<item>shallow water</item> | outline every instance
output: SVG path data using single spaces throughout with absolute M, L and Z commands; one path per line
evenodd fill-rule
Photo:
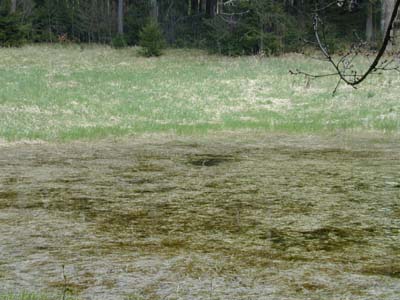
M 400 292 L 400 145 L 398 138 L 370 136 L 365 137 L 347 136 L 325 138 L 313 136 L 263 135 L 247 137 L 243 134 L 229 134 L 222 136 L 192 138 L 157 136 L 95 142 L 76 142 L 68 144 L 0 144 L 0 293 L 23 290 L 54 293 L 68 289 L 68 293 L 89 299 L 377 299 L 398 299 Z

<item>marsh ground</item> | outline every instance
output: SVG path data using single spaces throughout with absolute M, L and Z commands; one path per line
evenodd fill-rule
M 400 287 L 400 224 L 399 137 L 376 135 L 359 136 L 347 135 L 324 137 L 306 135 L 260 134 L 237 132 L 195 138 L 171 135 L 147 135 L 142 137 L 92 142 L 50 143 L 10 143 L 0 146 L 0 237 L 0 292 L 6 293 L 15 289 L 48 293 L 60 292 L 65 286 L 61 270 L 64 264 L 68 288 L 76 297 L 92 299 L 358 299 L 398 299 Z

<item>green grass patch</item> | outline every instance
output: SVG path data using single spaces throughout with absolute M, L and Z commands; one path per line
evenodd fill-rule
M 334 77 L 312 81 L 310 86 L 302 76 L 291 76 L 288 71 L 296 68 L 306 71 L 318 73 L 330 67 L 326 63 L 297 55 L 259 59 L 252 57 L 231 58 L 208 55 L 200 51 L 186 50 L 170 50 L 160 58 L 144 58 L 139 56 L 134 48 L 119 50 L 98 46 L 82 48 L 73 46 L 63 47 L 44 45 L 36 45 L 15 49 L 0 49 L 0 138 L 7 140 L 39 139 L 52 141 L 101 138 L 109 136 L 120 136 L 153 132 L 172 132 L 180 134 L 195 134 L 227 130 L 250 129 L 272 132 L 276 131 L 295 132 L 327 132 L 336 130 L 397 132 L 400 127 L 400 104 L 396 96 L 400 93 L 400 80 L 396 73 L 386 73 L 380 76 L 372 76 L 358 91 L 343 86 L 334 98 L 331 94 L 336 83 Z

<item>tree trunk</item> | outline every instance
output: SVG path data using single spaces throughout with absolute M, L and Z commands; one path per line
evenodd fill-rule
M 118 34 L 122 35 L 124 31 L 123 30 L 123 0 L 118 0 L 118 7 L 117 11 L 118 11 L 117 15 L 118 23 Z
M 262 54 L 264 51 L 264 46 L 265 48 L 264 41 L 264 28 L 263 24 L 260 19 L 260 34 L 259 32 L 260 36 L 258 54 Z
M 110 0 L 107 0 L 107 17 L 108 25 L 107 23 L 108 35 L 108 40 L 111 41 L 112 39 L 112 30 L 114 22 L 113 17 L 111 11 L 112 3 L 111 5 Z
M 217 14 L 223 13 L 224 3 L 224 1 L 222 0 L 217 0 L 217 9 L 216 7 L 217 11 Z
M 190 6 L 191 10 L 191 14 L 194 15 L 198 13 L 199 11 L 199 1 L 197 0 L 191 0 L 191 8 Z
M 383 0 L 382 2 L 382 6 L 381 25 L 381 29 L 383 35 L 385 33 L 389 23 L 390 19 L 394 6 L 394 0 Z
M 206 12 L 207 16 L 212 17 L 216 16 L 215 15 L 216 11 L 217 0 L 206 0 Z
M 381 27 L 382 34 L 384 35 L 387 30 L 390 20 L 396 1 L 397 0 L 383 0 L 382 3 Z M 393 27 L 391 31 L 391 37 L 392 37 L 388 44 L 387 49 L 388 51 L 393 50 L 393 46 L 397 43 L 396 48 L 400 47 L 399 46 L 400 38 L 400 30 L 399 25 L 400 17 L 398 13 L 397 17 L 393 25 Z
M 202 12 L 205 12 L 206 10 L 206 0 L 200 0 L 199 6 L 199 10 Z
M 12 14 L 16 12 L 17 4 L 17 0 L 11 0 L 10 13 Z
M 372 4 L 370 0 L 368 3 L 367 11 L 366 30 L 366 41 L 370 43 L 373 39 L 374 30 L 373 29 L 373 2 Z
M 157 0 L 150 0 L 151 6 L 151 18 L 157 21 L 158 19 L 159 10 L 158 8 L 158 4 Z

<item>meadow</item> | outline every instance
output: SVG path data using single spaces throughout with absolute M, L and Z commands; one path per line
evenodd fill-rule
M 336 95 L 331 96 L 336 82 L 331 78 L 309 81 L 301 76 L 290 76 L 289 69 L 320 72 L 329 71 L 323 62 L 295 54 L 278 57 L 220 57 L 193 50 L 168 50 L 163 57 L 146 59 L 137 55 L 137 49 L 116 50 L 98 46 L 58 46 L 37 45 L 14 49 L 0 49 L 0 300 L 110 299 L 133 300 L 189 299 L 316 300 L 322 299 L 397 300 L 400 288 L 400 202 L 399 73 L 386 73 L 372 77 L 358 90 L 342 86 Z
M 332 93 L 337 79 L 328 78 L 309 81 L 302 76 L 291 76 L 288 71 L 297 69 L 315 73 L 330 72 L 329 65 L 322 61 L 298 55 L 265 58 L 249 57 L 234 58 L 211 56 L 199 51 L 170 50 L 162 57 L 149 59 L 138 56 L 136 49 L 115 50 L 101 46 L 74 47 L 42 46 L 26 46 L 20 49 L 0 49 L 0 138 L 7 141 L 32 140 L 62 141 L 132 135 L 153 132 L 162 132 L 190 134 L 247 129 L 271 132 L 312 133 L 329 133 L 337 130 L 360 131 L 399 132 L 400 124 L 400 105 L 398 98 L 400 91 L 400 78 L 396 72 L 373 76 L 358 90 L 343 86 L 333 98 Z

